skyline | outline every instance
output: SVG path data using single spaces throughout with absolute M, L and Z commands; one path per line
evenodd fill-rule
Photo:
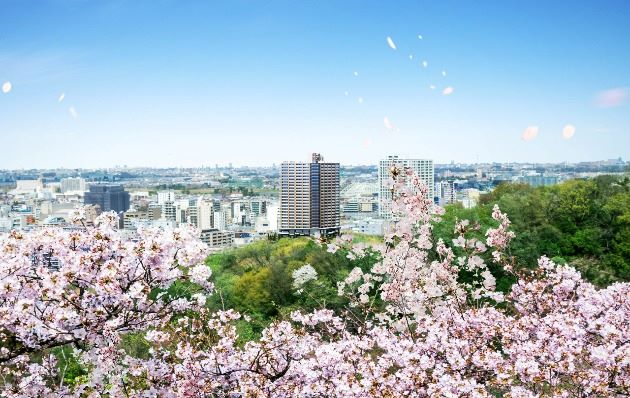
M 0 3 L 4 16 L 0 32 L 0 84 L 11 82 L 6 93 L 0 91 L 0 136 L 9 150 L 0 155 L 0 169 L 49 168 L 112 168 L 114 164 L 149 167 L 192 167 L 219 164 L 266 166 L 286 160 L 304 160 L 312 152 L 324 153 L 325 159 L 346 164 L 375 164 L 390 153 L 434 159 L 436 163 L 462 162 L 558 163 L 630 157 L 630 111 L 627 98 L 630 85 L 630 53 L 626 50 L 630 35 L 630 4 L 622 1 L 510 4 L 463 4 L 456 2 L 398 2 L 394 5 L 367 2 L 267 3 L 236 2 L 211 4 L 200 3 L 55 0 L 33 4 L 16 1 Z
M 194 169 L 221 169 L 219 170 L 232 169 L 271 169 L 273 168 L 280 169 L 283 162 L 307 162 L 303 159 L 290 159 L 274 163 L 257 165 L 252 165 L 244 164 L 240 165 L 232 164 L 205 164 L 189 166 L 148 166 L 144 165 L 134 166 L 117 164 L 103 167 L 81 167 L 77 168 L 61 167 L 50 167 L 40 168 L 34 167 L 28 168 L 4 169 L 0 169 L 0 171 L 20 172 L 49 170 L 70 171 L 78 170 L 80 171 L 103 170 L 149 170 Z M 439 166 L 442 168 L 452 165 L 459 166 L 484 166 L 496 164 L 504 165 L 523 166 L 531 165 L 542 166 L 547 165 L 552 166 L 556 166 L 564 164 L 571 166 L 582 164 L 599 163 L 619 160 L 620 158 L 613 158 L 611 159 L 600 159 L 586 160 L 578 162 L 497 162 L 496 161 L 467 163 L 454 160 L 442 163 L 438 162 L 434 162 L 435 166 Z M 340 162 L 333 159 L 331 163 L 339 163 L 341 168 L 366 167 L 378 168 L 379 162 L 386 159 L 389 156 L 397 156 L 406 159 L 412 159 L 411 156 L 396 154 L 389 154 L 381 159 L 377 159 L 375 163 L 356 163 L 358 164 Z M 622 158 L 623 163 L 627 165 L 630 161 Z M 433 159 L 419 159 L 422 160 L 428 160 L 433 161 Z

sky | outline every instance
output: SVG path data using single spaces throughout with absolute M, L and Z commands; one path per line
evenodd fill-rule
M 571 162 L 617 158 L 630 159 L 630 2 L 626 0 L 482 1 L 316 1 L 0 0 L 0 169 L 45 168 L 137 167 L 240 165 L 265 166 L 287 160 L 309 160 L 311 152 L 320 152 L 326 160 L 348 164 L 374 164 L 389 154 L 433 159 L 437 162 Z

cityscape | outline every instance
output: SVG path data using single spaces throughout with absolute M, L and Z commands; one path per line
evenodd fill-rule
M 342 0 L 291 1 L 283 0 L 0 0 L 0 398 L 630 398 L 630 0 Z
M 103 211 L 115 211 L 120 218 L 119 228 L 131 234 L 140 227 L 172 227 L 188 224 L 201 230 L 201 239 L 215 250 L 240 246 L 276 235 L 315 235 L 346 232 L 382 236 L 392 215 L 389 209 L 392 198 L 388 182 L 392 165 L 411 169 L 427 184 L 433 203 L 443 206 L 453 203 L 468 209 L 476 206 L 480 196 L 502 183 L 523 183 L 533 187 L 554 185 L 570 179 L 587 179 L 602 175 L 624 175 L 630 164 L 621 158 L 592 162 L 548 164 L 434 164 L 432 160 L 406 158 L 393 155 L 379 161 L 378 166 L 349 166 L 323 162 L 322 155 L 314 153 L 311 162 L 291 161 L 268 167 L 218 167 L 157 169 L 120 167 L 96 170 L 0 170 L 0 232 L 8 232 L 14 229 L 25 230 L 49 226 L 72 226 L 71 215 L 78 206 L 84 207 L 90 224 Z

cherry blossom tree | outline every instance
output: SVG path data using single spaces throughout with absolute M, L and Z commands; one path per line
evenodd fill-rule
M 336 312 L 323 306 L 312 312 L 298 311 L 266 328 L 259 340 L 240 342 L 235 323 L 248 317 L 231 309 L 211 313 L 204 305 L 206 295 L 213 293 L 209 268 L 202 263 L 206 252 L 192 230 L 140 230 L 136 239 L 125 239 L 113 227 L 114 217 L 106 213 L 95 228 L 51 229 L 25 233 L 14 232 L 0 239 L 0 365 L 4 397 L 58 396 L 97 397 L 558 397 L 627 396 L 630 389 L 630 285 L 621 282 L 599 290 L 585 280 L 571 267 L 557 265 L 543 256 L 536 271 L 518 270 L 508 248 L 513 235 L 508 217 L 496 206 L 492 214 L 497 226 L 487 231 L 483 240 L 476 238 L 479 227 L 461 219 L 456 225 L 451 242 L 434 241 L 431 230 L 443 211 L 427 198 L 427 189 L 412 172 L 395 167 L 392 172 L 391 186 L 397 220 L 379 248 L 353 245 L 351 237 L 343 236 L 325 244 L 329 252 L 341 252 L 351 259 L 359 259 L 378 249 L 380 259 L 369 269 L 355 267 L 338 285 L 338 294 L 348 299 L 348 307 Z M 54 347 L 70 347 L 72 356 L 86 372 L 72 383 L 64 383 L 63 368 L 51 352 Z M 318 275 L 308 264 L 293 273 L 295 294 L 307 294 Z M 142 356 L 124 351 L 120 341 L 129 335 L 139 335 L 150 348 Z M 497 291 L 494 269 L 514 274 L 517 281 L 508 292 Z

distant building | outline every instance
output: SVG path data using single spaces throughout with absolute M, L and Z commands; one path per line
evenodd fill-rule
M 343 213 L 373 213 L 378 209 L 378 205 L 376 201 L 370 198 L 355 198 L 344 201 L 342 207 Z
M 107 185 L 96 184 L 89 186 L 89 191 L 85 193 L 84 202 L 87 205 L 98 205 L 102 211 L 114 211 L 118 213 L 124 212 L 128 210 L 130 205 L 130 194 L 124 190 L 123 185 Z
M 435 195 L 437 199 L 437 203 L 442 206 L 449 204 L 455 203 L 456 199 L 456 192 L 455 183 L 451 181 L 452 182 L 446 181 L 441 181 L 435 186 L 436 190 Z
M 174 201 L 166 201 L 161 204 L 161 217 L 162 219 L 175 222 L 177 218 L 177 208 Z
M 383 235 L 384 227 L 384 220 L 380 219 L 365 218 L 353 221 L 351 228 L 352 232 L 364 234 L 369 235 Z
M 86 192 L 86 181 L 82 178 L 77 177 L 75 178 L 72 177 L 68 178 L 64 178 L 60 180 L 60 189 L 63 194 L 67 193 Z
M 200 229 L 211 229 L 213 226 L 214 204 L 212 200 L 209 200 L 204 198 L 200 198 L 197 202 L 196 211 L 196 223 L 191 222 Z
M 355 182 L 348 185 L 340 193 L 342 217 L 345 219 L 357 219 L 373 217 L 377 215 L 378 207 L 378 182 Z
M 210 229 L 201 231 L 200 240 L 205 243 L 211 248 L 218 248 L 229 247 L 233 245 L 234 239 L 234 233 L 227 231 L 220 231 L 216 229 Z
M 158 204 L 162 205 L 166 202 L 174 202 L 175 200 L 175 191 L 171 190 L 166 190 L 168 191 L 161 191 L 157 192 Z
M 213 228 L 221 231 L 225 230 L 227 226 L 226 223 L 226 213 L 223 211 L 215 211 L 213 214 Z
M 282 235 L 325 235 L 338 233 L 340 229 L 340 208 L 339 163 L 324 163 L 321 155 L 313 153 L 311 163 L 301 162 L 283 162 L 281 166 L 280 185 L 279 232 Z
M 250 210 L 254 217 L 259 216 L 263 214 L 266 214 L 266 202 L 265 200 L 257 199 L 251 199 L 250 202 Z
M 199 223 L 198 216 L 198 207 L 195 200 L 191 200 L 192 204 L 188 207 L 187 212 L 187 222 L 191 225 L 197 227 Z
M 279 204 L 276 202 L 269 202 L 266 206 L 266 217 L 268 224 L 269 231 L 278 231 L 279 208 Z
M 461 201 L 464 208 L 471 208 L 476 207 L 478 203 L 480 198 L 480 191 L 477 189 L 473 188 L 469 188 L 462 191 L 463 196 Z
M 86 221 L 86 223 L 91 224 L 93 224 L 98 215 L 98 211 L 101 210 L 95 205 L 87 205 L 83 207 Z
M 123 228 L 127 230 L 136 230 L 140 223 L 148 221 L 148 212 L 142 211 L 132 210 L 134 211 L 128 211 L 124 213 L 123 220 Z
M 16 180 L 16 188 L 9 192 L 13 195 L 21 195 L 28 194 L 35 195 L 43 190 L 44 188 L 42 179 L 35 180 Z
M 560 182 L 558 176 L 553 176 L 536 173 L 537 174 L 529 174 L 517 177 L 515 181 L 531 185 L 532 187 L 547 186 L 558 184 Z
M 401 174 L 397 178 L 405 178 L 404 168 L 411 168 L 414 172 L 428 187 L 427 199 L 433 200 L 434 188 L 434 167 L 433 160 L 401 158 L 398 156 L 389 156 L 385 159 L 380 160 L 378 169 L 379 191 L 379 214 L 381 218 L 388 220 L 394 218 L 391 210 L 392 200 L 392 193 L 389 182 L 391 177 L 390 173 L 390 169 L 394 166 L 401 168 Z
M 150 203 L 148 207 L 148 216 L 149 220 L 157 220 L 161 219 L 162 210 L 162 206 L 158 204 L 154 203 Z
M 175 202 L 175 220 L 177 224 L 182 224 L 187 223 L 188 219 L 187 216 L 190 204 L 190 201 L 187 199 L 180 199 Z

